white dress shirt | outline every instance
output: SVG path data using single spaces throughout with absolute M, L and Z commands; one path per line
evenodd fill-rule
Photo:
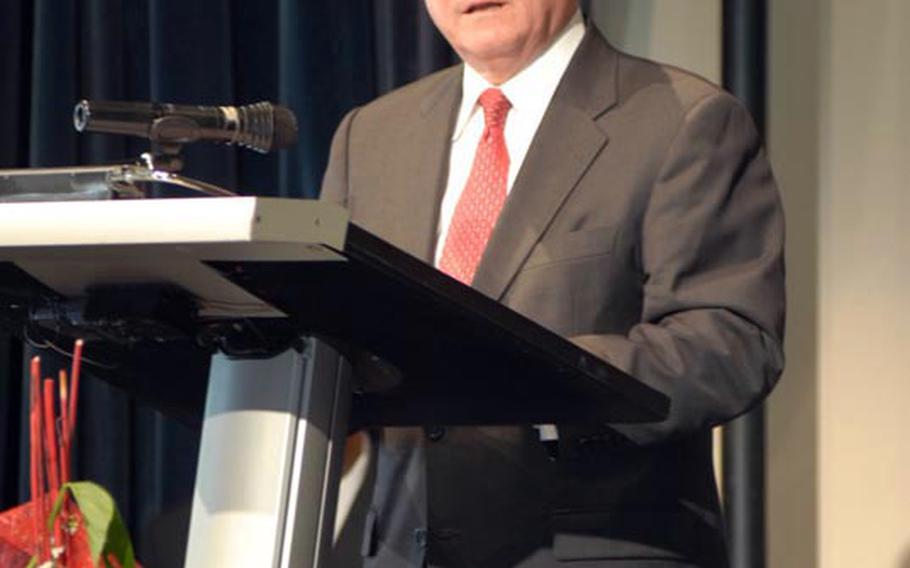
M 512 105 L 506 119 L 504 135 L 510 161 L 506 190 L 510 192 L 536 132 L 564 73 L 586 32 L 581 11 L 577 11 L 564 30 L 548 49 L 527 67 L 499 87 Z M 462 100 L 452 137 L 447 184 L 440 210 L 434 265 L 439 265 L 450 223 L 459 199 L 467 182 L 478 145 L 484 129 L 484 115 L 477 101 L 483 90 L 494 87 L 466 63 L 464 67 Z M 554 441 L 558 439 L 558 432 L 554 424 L 537 425 L 541 440 Z
M 545 112 L 568 65 L 584 36 L 585 28 L 581 12 L 577 11 L 564 30 L 546 51 L 519 73 L 499 86 L 512 105 L 506 120 L 504 135 L 510 160 L 506 192 L 510 191 Z M 469 177 L 477 147 L 484 129 L 484 115 L 477 101 L 484 89 L 496 87 L 486 81 L 476 70 L 465 64 L 464 68 L 462 101 L 452 136 L 447 185 L 441 206 L 434 263 L 438 267 L 451 220 L 456 206 Z

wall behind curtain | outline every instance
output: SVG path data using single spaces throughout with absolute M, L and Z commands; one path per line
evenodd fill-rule
M 391 0 L 348 0 L 341 2 L 210 0 L 4 0 L 0 28 L 0 168 L 61 166 L 131 160 L 148 147 L 143 141 L 111 136 L 75 134 L 71 116 L 74 103 L 82 98 L 205 104 L 242 104 L 266 99 L 286 103 L 297 113 L 301 139 L 296 147 L 276 155 L 264 156 L 221 146 L 197 146 L 186 150 L 186 174 L 248 194 L 312 197 L 317 194 L 333 129 L 347 110 L 422 75 L 456 62 L 452 53 L 436 33 L 420 3 Z M 185 533 L 186 512 L 192 489 L 199 435 L 198 428 L 185 425 L 127 398 L 123 393 L 99 381 L 86 381 L 83 386 L 76 454 L 76 476 L 96 480 L 111 489 L 131 527 L 140 557 L 150 566 L 179 564 L 167 556 L 180 553 L 181 541 L 167 536 Z M 0 509 L 25 499 L 22 354 L 18 341 L 2 335 L 0 347 Z
M 635 55 L 674 65 L 696 73 L 717 84 L 721 83 L 722 44 L 722 0 L 689 0 L 682 2 L 671 0 L 597 0 L 592 2 L 588 14 L 615 47 Z

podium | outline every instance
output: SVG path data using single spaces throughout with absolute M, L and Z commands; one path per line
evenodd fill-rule
M 564 339 L 348 222 L 346 210 L 320 201 L 266 198 L 219 197 L 200 199 L 115 200 L 0 204 L 0 316 L 7 327 L 52 329 L 54 335 L 82 333 L 100 344 L 110 343 L 122 370 L 133 378 L 119 385 L 135 391 L 154 381 L 132 355 L 137 345 L 198 344 L 212 352 L 186 566 L 324 566 L 331 542 L 344 439 L 349 431 L 373 426 L 535 424 L 579 421 L 613 423 L 658 421 L 667 417 L 668 399 Z M 183 382 L 206 381 L 203 376 L 182 376 L 177 364 L 164 367 Z

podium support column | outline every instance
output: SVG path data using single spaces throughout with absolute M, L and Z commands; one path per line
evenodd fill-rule
M 337 352 L 319 339 L 306 339 L 304 353 L 291 350 L 270 359 L 236 359 L 217 354 L 212 360 L 186 560 L 186 567 L 220 566 L 228 568 L 254 566 L 325 568 L 333 540 L 335 511 L 350 401 L 350 366 Z

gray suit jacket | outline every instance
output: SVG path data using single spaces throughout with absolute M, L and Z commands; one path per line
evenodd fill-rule
M 558 458 L 552 459 L 530 426 L 433 430 L 390 429 L 382 431 L 374 502 L 367 524 L 366 552 L 371 566 L 548 567 L 581 560 L 580 566 L 635 566 L 647 559 L 707 566 L 725 566 L 722 524 L 712 471 L 710 428 L 748 410 L 767 394 L 781 373 L 784 308 L 783 219 L 776 187 L 759 137 L 747 112 L 734 98 L 694 75 L 616 52 L 594 28 L 589 28 L 541 123 L 476 274 L 473 287 L 577 343 L 671 397 L 670 419 L 654 425 L 561 425 Z M 349 208 L 355 223 L 419 258 L 431 262 L 453 124 L 460 99 L 462 70 L 459 65 L 426 78 L 351 112 L 337 129 L 322 195 Z

